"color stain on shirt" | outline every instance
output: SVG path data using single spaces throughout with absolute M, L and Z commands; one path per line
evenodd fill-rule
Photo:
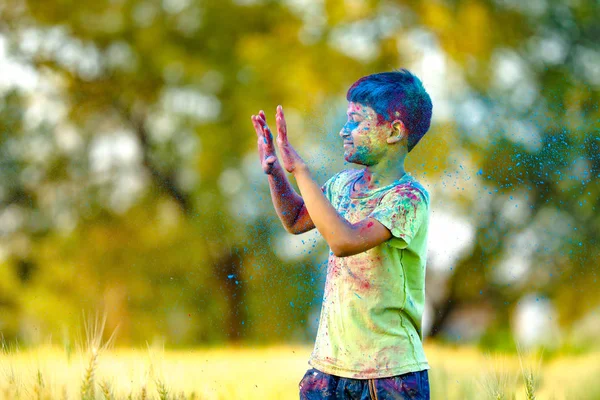
M 415 179 L 408 175 L 391 185 L 360 193 L 352 193 L 351 189 L 363 171 L 350 169 L 336 174 L 321 189 L 339 213 L 352 224 L 368 218 L 376 219 L 393 233 L 391 239 L 363 253 L 341 258 L 330 252 L 321 314 L 315 347 L 309 362 L 315 368 L 327 373 L 350 378 L 369 379 L 402 374 L 429 368 L 421 343 L 421 323 L 424 306 L 426 248 L 429 217 L 429 194 Z M 371 221 L 365 228 L 373 227 Z

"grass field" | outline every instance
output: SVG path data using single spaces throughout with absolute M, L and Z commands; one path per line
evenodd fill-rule
M 298 382 L 308 367 L 307 362 L 311 347 L 280 346 L 260 348 L 235 347 L 181 351 L 164 351 L 159 349 L 133 350 L 89 350 L 70 354 L 61 348 L 48 347 L 19 351 L 11 350 L 0 353 L 0 399 L 70 399 L 91 398 L 138 399 L 298 399 Z M 593 400 L 600 399 L 600 353 L 556 358 L 548 362 L 539 363 L 540 357 L 532 356 L 486 355 L 473 348 L 450 348 L 426 342 L 426 352 L 432 368 L 430 372 L 432 399 L 562 399 Z M 534 380 L 530 382 L 530 394 L 526 395 L 525 374 L 531 368 Z

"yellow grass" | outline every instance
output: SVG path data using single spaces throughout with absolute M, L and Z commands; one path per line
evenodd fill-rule
M 0 398 L 15 398 L 17 389 L 21 398 L 81 399 L 82 395 L 82 383 L 92 381 L 94 397 L 101 400 L 108 389 L 118 399 L 131 397 L 138 399 L 145 395 L 149 399 L 165 398 L 165 390 L 168 398 L 182 398 L 182 391 L 190 399 L 194 393 L 196 399 L 298 399 L 298 384 L 308 366 L 307 361 L 311 350 L 311 346 L 278 346 L 261 348 L 232 347 L 219 349 L 201 349 L 185 351 L 139 350 L 105 350 L 91 363 L 90 352 L 77 353 L 69 359 L 65 350 L 55 347 L 42 347 L 34 350 L 0 353 Z M 503 385 L 511 385 L 507 393 L 516 392 L 516 400 L 526 399 L 518 356 L 486 355 L 471 347 L 450 348 L 426 342 L 426 353 L 431 365 L 430 378 L 432 389 L 432 399 L 485 399 L 493 372 L 503 372 L 508 381 Z M 572 394 L 585 383 L 600 384 L 591 380 L 599 371 L 598 365 L 599 353 L 580 356 L 559 358 L 543 365 L 539 371 L 540 388 L 536 393 L 536 399 L 584 399 L 580 393 L 577 398 Z M 523 362 L 528 363 L 536 372 L 537 361 L 524 358 Z M 91 364 L 95 364 L 92 377 L 88 371 Z

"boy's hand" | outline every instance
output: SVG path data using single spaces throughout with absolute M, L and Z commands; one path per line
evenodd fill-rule
M 273 142 L 273 137 L 266 123 L 266 118 L 264 111 L 260 110 L 259 115 L 252 115 L 251 119 L 258 137 L 258 150 L 262 167 L 265 174 L 271 174 L 273 170 L 273 166 L 277 159 Z
M 277 144 L 280 151 L 284 168 L 291 173 L 300 167 L 305 166 L 304 162 L 289 142 L 287 136 L 287 128 L 282 107 L 278 105 L 276 114 L 277 134 Z

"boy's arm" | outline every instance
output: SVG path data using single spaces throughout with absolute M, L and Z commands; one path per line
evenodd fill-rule
M 339 214 L 323 194 L 319 186 L 312 178 L 306 164 L 297 164 L 293 171 L 295 177 L 312 221 L 331 248 L 332 252 L 338 257 L 346 257 L 364 252 L 390 239 L 393 235 L 386 227 L 374 218 L 367 218 L 353 224 L 348 221 Z
M 298 195 L 290 184 L 283 169 L 277 159 L 274 147 L 271 133 L 266 124 L 266 118 L 262 110 L 258 116 L 252 116 L 252 120 L 258 139 L 258 150 L 263 170 L 268 176 L 271 196 L 274 207 L 286 231 L 295 234 L 302 233 L 315 228 L 309 215 L 306 210 L 303 199 Z
M 359 222 L 352 224 L 340 215 L 327 199 L 319 186 L 312 178 L 306 165 L 289 142 L 287 136 L 287 129 L 282 109 L 280 105 L 277 109 L 276 121 L 277 125 L 277 142 L 282 158 L 283 165 L 286 170 L 294 174 L 300 190 L 309 217 L 324 238 L 335 255 L 339 257 L 344 257 L 360 253 L 372 248 L 391 238 L 392 234 L 386 227 L 374 218 L 367 218 Z M 265 122 L 264 126 L 268 136 L 269 132 Z
M 289 182 L 283 169 L 276 160 L 272 173 L 268 174 L 268 178 L 272 201 L 276 211 L 284 227 L 289 233 L 298 234 L 314 229 L 315 225 L 307 211 L 303 198 L 297 194 Z

